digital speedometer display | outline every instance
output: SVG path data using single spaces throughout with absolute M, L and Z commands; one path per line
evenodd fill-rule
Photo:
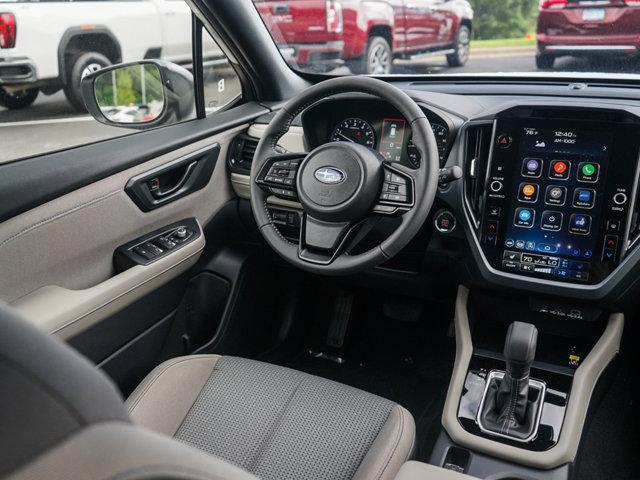
M 360 144 L 370 148 L 374 148 L 376 139 L 374 130 L 372 126 L 364 120 L 357 118 L 349 118 L 340 122 L 334 129 L 330 139 L 332 142 L 339 141 L 346 141 Z

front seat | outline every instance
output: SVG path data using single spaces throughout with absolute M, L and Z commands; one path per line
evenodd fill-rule
M 149 479 L 308 480 L 353 479 L 380 480 L 393 479 L 412 451 L 416 428 L 412 416 L 397 404 L 354 388 L 292 370 L 241 358 L 212 355 L 186 356 L 165 362 L 152 371 L 124 404 L 114 385 L 89 362 L 64 344 L 35 329 L 6 306 L 0 306 L 0 476 L 15 479 Z

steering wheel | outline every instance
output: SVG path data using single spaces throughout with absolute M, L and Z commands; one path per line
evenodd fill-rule
M 273 249 L 288 262 L 306 271 L 323 274 L 346 275 L 378 265 L 394 256 L 413 238 L 427 219 L 435 197 L 438 183 L 438 153 L 435 138 L 424 112 L 406 93 L 383 81 L 367 77 L 342 77 L 324 81 L 304 91 L 289 101 L 276 115 L 267 127 L 257 147 L 251 169 L 251 204 L 253 213 L 261 233 Z M 386 161 L 378 152 L 356 143 L 338 142 L 324 144 L 307 153 L 283 153 L 277 142 L 288 130 L 295 117 L 314 104 L 333 95 L 356 92 L 369 94 L 387 102 L 399 111 L 411 127 L 414 143 L 421 156 L 420 168 L 414 169 Z M 299 201 L 303 209 L 299 243 L 291 242 L 282 235 L 270 214 L 267 201 L 269 195 Z M 377 215 L 400 215 L 401 221 L 396 230 L 381 243 L 365 252 L 356 254 L 349 254 L 368 230 Z

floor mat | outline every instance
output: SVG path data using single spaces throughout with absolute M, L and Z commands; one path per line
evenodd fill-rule
M 293 348 L 291 343 L 263 356 L 261 360 L 285 366 L 352 386 L 394 401 L 408 409 L 415 418 L 419 443 L 416 452 L 417 459 L 427 461 L 440 429 L 440 419 L 451 375 L 455 354 L 455 339 L 447 337 L 447 329 L 453 313 L 448 302 L 430 304 L 425 306 L 419 320 L 409 322 L 390 318 L 384 315 L 383 300 L 366 295 L 364 299 L 361 293 L 358 297 L 351 322 L 348 344 L 341 354 L 346 363 L 340 364 L 324 359 L 313 358 L 309 353 L 309 348 L 317 334 L 327 322 L 326 314 L 316 309 L 314 318 L 306 318 L 306 334 Z M 327 292 L 321 292 L 325 299 Z
M 637 388 L 637 374 L 628 366 L 623 366 L 617 373 L 615 378 L 605 395 L 585 433 L 582 450 L 575 477 L 581 480 L 635 480 L 640 479 L 640 460 L 637 455 L 640 451 L 640 415 L 637 404 L 633 399 L 638 397 L 633 393 L 633 388 Z

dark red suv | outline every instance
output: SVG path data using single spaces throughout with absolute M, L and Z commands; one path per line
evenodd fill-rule
M 538 68 L 545 69 L 552 68 L 556 57 L 563 56 L 596 56 L 615 55 L 626 56 L 638 54 L 640 47 L 640 0 L 541 0 L 537 31 L 538 49 L 536 60 Z

